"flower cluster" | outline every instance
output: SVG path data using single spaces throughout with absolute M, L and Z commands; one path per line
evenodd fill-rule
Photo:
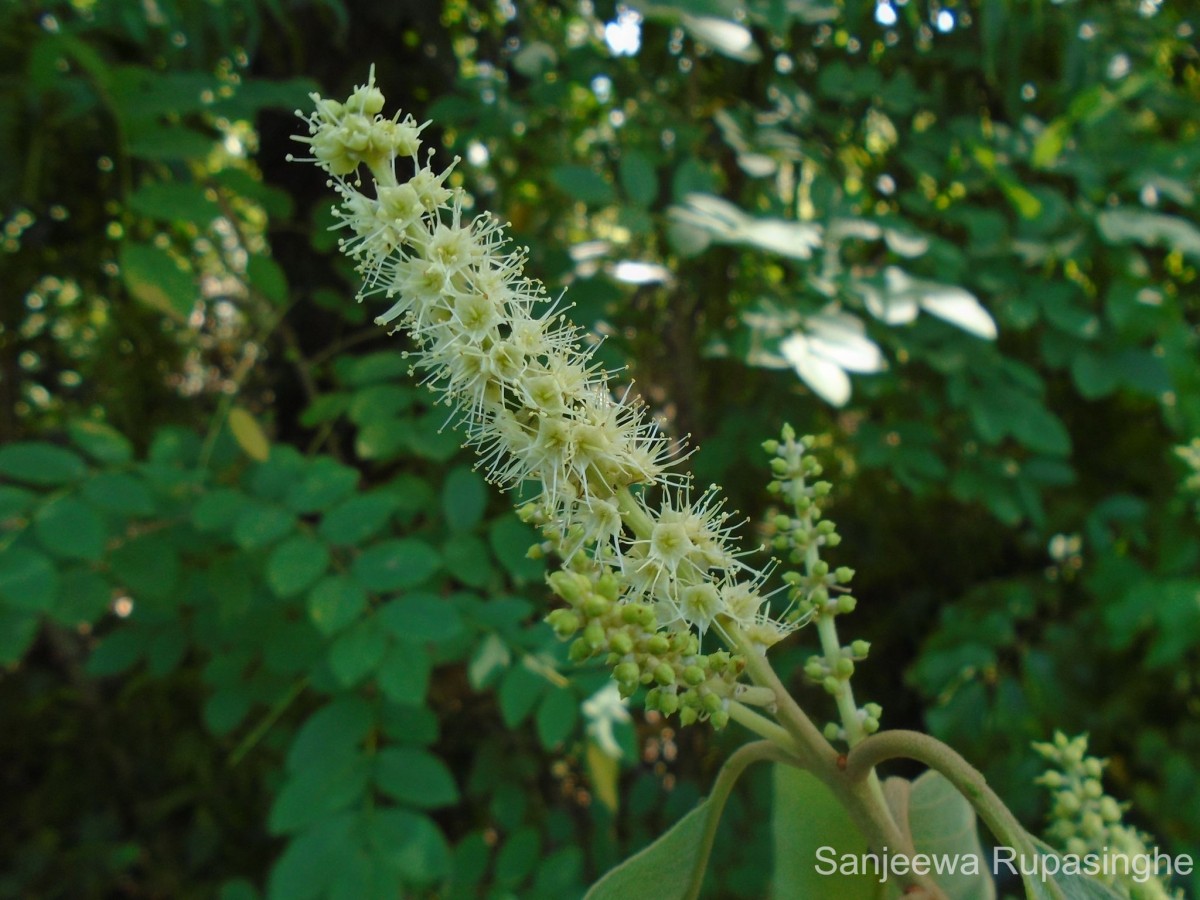
M 613 573 L 616 592 L 611 602 L 654 612 L 643 627 L 688 635 L 735 622 L 762 648 L 775 643 L 795 626 L 769 617 L 759 586 L 763 579 L 732 548 L 730 517 L 711 489 L 695 497 L 688 479 L 670 470 L 679 458 L 639 401 L 614 396 L 607 373 L 593 360 L 593 349 L 540 284 L 524 276 L 526 253 L 509 246 L 501 223 L 485 214 L 466 221 L 464 194 L 449 182 L 454 163 L 439 171 L 421 151 L 423 125 L 410 116 L 387 118 L 373 76 L 343 103 L 314 96 L 315 112 L 303 116 L 308 134 L 299 136 L 340 196 L 339 225 L 346 233 L 340 244 L 365 278 L 360 297 L 382 295 L 391 305 L 375 322 L 408 332 L 414 342 L 413 367 L 451 409 L 491 481 L 504 489 L 535 482 L 542 492 L 525 508 L 526 518 L 540 525 L 567 562 L 578 553 Z M 413 174 L 404 182 L 396 174 L 397 161 L 411 166 Z
M 1033 744 L 1034 749 L 1053 766 L 1035 780 L 1054 794 L 1047 837 L 1068 853 L 1081 857 L 1090 853 L 1125 856 L 1131 859 L 1143 859 L 1150 855 L 1147 846 L 1148 836 L 1123 823 L 1122 818 L 1129 804 L 1121 804 L 1104 792 L 1101 780 L 1107 761 L 1087 755 L 1088 742 L 1086 734 L 1070 738 L 1058 731 L 1051 742 Z M 1118 867 L 1117 874 L 1101 878 L 1135 900 L 1177 900 L 1182 894 L 1172 892 L 1156 877 L 1140 880 L 1124 879 Z

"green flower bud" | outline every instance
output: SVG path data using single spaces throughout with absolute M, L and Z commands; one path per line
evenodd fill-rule
M 847 614 L 853 612 L 857 604 L 857 599 L 851 595 L 847 594 L 839 597 L 836 602 L 837 614 Z
M 718 730 L 725 728 L 729 721 L 729 713 L 723 709 L 720 709 L 710 714 L 710 721 L 713 727 Z
M 814 563 L 811 569 L 811 576 L 818 579 L 823 578 L 828 575 L 830 568 L 827 562 L 820 560 Z
M 605 572 L 598 580 L 595 585 L 595 592 L 612 602 L 616 602 L 620 593 L 620 583 L 614 573 L 610 572 Z
M 655 681 L 662 685 L 671 685 L 675 684 L 675 673 L 674 669 L 670 664 L 663 662 L 658 665 L 654 670 L 653 674 Z
M 576 663 L 581 662 L 589 658 L 593 654 L 593 649 L 586 639 L 582 637 L 575 640 L 570 646 L 568 656 L 570 661 Z
M 853 674 L 855 667 L 853 660 L 847 657 L 842 657 L 836 661 L 833 671 L 835 676 L 842 679 L 847 679 Z
M 855 640 L 849 647 L 854 658 L 859 659 L 864 659 L 869 655 L 870 643 L 864 640 Z
M 555 632 L 558 637 L 564 639 L 573 635 L 581 626 L 581 621 L 578 615 L 572 610 L 561 608 L 552 611 L 545 619 Z
M 829 695 L 836 696 L 841 690 L 841 682 L 835 676 L 827 676 L 822 682 L 823 687 Z
M 610 636 L 609 643 L 610 649 L 615 653 L 623 656 L 632 652 L 633 648 L 633 642 L 627 631 L 616 631 Z
M 663 656 L 669 653 L 671 648 L 668 637 L 660 633 L 656 633 L 645 640 L 644 645 L 647 653 L 657 656 Z
M 839 740 L 842 734 L 842 730 L 836 723 L 830 722 L 824 726 L 823 733 L 826 739 L 831 742 Z
M 610 601 L 601 595 L 594 593 L 587 595 L 582 604 L 582 609 L 588 616 L 595 617 L 603 616 L 609 609 L 611 605 Z
M 684 706 L 679 711 L 679 717 L 681 725 L 686 726 L 693 724 L 698 720 L 699 714 L 693 707 Z
M 881 719 L 883 710 L 879 704 L 875 703 L 867 703 L 863 708 L 868 716 L 875 719 Z
M 781 433 L 782 437 L 785 442 L 790 443 L 794 441 L 796 436 L 796 432 L 790 424 L 786 423 L 782 426 Z
M 790 529 L 792 524 L 792 521 L 790 517 L 786 515 L 781 514 L 774 517 L 774 523 L 775 527 L 781 530 Z
M 541 544 L 532 544 L 526 552 L 526 558 L 533 560 L 539 560 L 545 557 L 545 552 Z
M 640 677 L 641 673 L 638 665 L 633 662 L 622 662 L 613 669 L 613 678 L 620 684 L 627 684 L 636 685 Z
M 799 585 L 803 580 L 803 576 L 798 572 L 792 571 L 784 572 L 783 581 L 787 584 L 794 586 Z
M 721 697 L 714 693 L 706 693 L 701 700 L 701 705 L 703 709 L 711 714 L 723 708 L 723 701 Z
M 565 601 L 574 606 L 578 606 L 589 593 L 590 583 L 586 577 L 574 572 L 559 570 L 548 576 L 548 581 L 553 591 Z
M 591 620 L 584 629 L 583 638 L 594 651 L 598 651 L 604 647 L 606 643 L 606 635 L 603 623 L 598 620 Z
M 763 442 L 761 446 L 765 452 L 771 455 L 777 454 L 780 446 L 778 441 L 770 439 Z
M 869 735 L 877 732 L 880 727 L 880 723 L 878 719 L 868 716 L 862 720 L 862 726 L 865 733 Z
M 688 684 L 694 686 L 701 684 L 707 679 L 707 675 L 702 668 L 696 665 L 690 665 L 685 668 L 683 672 L 683 680 Z
M 658 709 L 665 715 L 671 715 L 678 711 L 680 706 L 678 694 L 672 692 L 660 691 L 658 702 Z
M 1106 822 L 1113 823 L 1120 822 L 1122 815 L 1122 811 L 1119 804 L 1111 797 L 1105 796 L 1100 799 L 1099 814 Z
M 767 484 L 767 490 L 769 494 L 779 494 L 782 489 L 781 483 L 777 480 L 773 480 Z
M 852 580 L 855 574 L 855 570 L 849 567 L 844 566 L 838 568 L 835 573 L 837 583 L 842 584 L 847 584 Z
M 805 665 L 804 672 L 811 679 L 815 681 L 819 681 L 825 677 L 827 673 L 827 668 L 823 659 L 816 656 L 812 656 Z
M 832 489 L 832 484 L 827 481 L 819 481 L 812 485 L 813 492 L 815 497 L 822 498 L 828 495 Z M 820 474 L 820 469 L 818 466 L 812 474 Z

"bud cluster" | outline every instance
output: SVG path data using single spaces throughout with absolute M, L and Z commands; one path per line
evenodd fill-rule
M 793 428 L 785 424 L 779 440 L 769 440 L 762 445 L 771 456 L 772 479 L 767 489 L 791 505 L 791 512 L 775 516 L 773 546 L 800 568 L 785 573 L 783 577 L 789 588 L 789 621 L 796 622 L 815 620 L 822 639 L 823 653 L 809 657 L 804 670 L 809 680 L 820 685 L 844 707 L 849 696 L 849 682 L 857 663 L 867 658 L 870 643 L 859 639 L 843 647 L 837 639 L 832 620 L 855 609 L 857 601 L 847 588 L 855 573 L 850 567 L 833 568 L 821 558 L 821 549 L 836 547 L 842 541 L 833 522 L 823 517 L 819 502 L 831 492 L 831 482 L 819 480 L 824 469 L 810 452 L 816 440 L 809 436 L 798 438 Z M 857 709 L 850 700 L 841 725 L 832 722 L 824 729 L 829 740 L 858 738 L 878 731 L 882 709 L 874 702 Z
M 648 687 L 645 705 L 668 716 L 677 712 L 683 725 L 706 720 L 721 729 L 729 722 L 728 701 L 738 690 L 737 680 L 744 668 L 744 660 L 725 651 L 701 654 L 699 638 L 689 630 L 659 630 L 654 606 L 640 602 L 620 602 L 621 585 L 617 574 L 611 570 L 588 573 L 565 569 L 548 576 L 553 591 L 569 605 L 551 612 L 546 620 L 562 640 L 573 639 L 568 653 L 574 663 L 602 656 L 612 671 L 622 697 L 630 697 L 642 686 Z
M 1086 734 L 1070 738 L 1057 731 L 1052 742 L 1036 743 L 1032 747 L 1053 766 L 1035 780 L 1052 792 L 1053 799 L 1047 836 L 1067 853 L 1081 857 L 1090 853 L 1143 858 L 1150 854 L 1146 846 L 1150 837 L 1123 823 L 1123 815 L 1130 805 L 1120 803 L 1103 791 L 1102 776 L 1108 761 L 1087 755 L 1088 740 Z M 1121 887 L 1137 900 L 1168 900 L 1175 897 L 1159 880 L 1121 882 L 1120 866 L 1117 874 L 1099 877 L 1116 886 Z

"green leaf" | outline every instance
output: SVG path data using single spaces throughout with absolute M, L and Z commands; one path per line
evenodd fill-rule
M 1060 891 L 1062 900 L 1119 900 L 1126 895 L 1084 875 L 1062 874 L 1062 858 L 1052 847 L 1029 835 L 1031 841 L 1044 857 L 1058 857 L 1058 872 L 1044 879 L 1037 874 L 1024 874 L 1025 869 L 1037 868 L 1027 862 L 1023 870 L 1019 865 L 1019 858 L 1011 863 L 999 862 L 1004 871 L 1009 871 L 1010 864 L 1020 872 L 1029 900 L 1060 900 L 1050 889 L 1051 884 Z M 1043 871 L 1048 871 L 1050 867 L 1043 861 L 1040 867 Z
M 658 180 L 653 163 L 647 155 L 637 150 L 623 152 L 620 162 L 619 175 L 623 191 L 630 202 L 640 207 L 649 207 L 656 201 L 658 190 Z
M 370 780 L 371 768 L 369 758 L 359 752 L 324 758 L 315 763 L 294 771 L 273 803 L 268 820 L 268 827 L 273 834 L 281 834 L 299 830 L 352 805 L 364 795 Z
M 329 664 L 337 681 L 345 687 L 350 687 L 360 682 L 377 668 L 387 648 L 387 637 L 373 617 L 362 620 L 338 637 L 329 650 Z
M 318 530 L 320 535 L 335 546 L 350 546 L 362 543 L 381 529 L 398 506 L 398 499 L 388 491 L 379 490 L 350 498 L 333 509 L 324 517 Z
M 338 574 L 325 577 L 313 587 L 308 596 L 308 610 L 311 621 L 322 634 L 329 636 L 337 633 L 358 619 L 367 607 L 368 599 L 367 594 L 358 583 L 347 575 Z
M 439 568 L 441 561 L 433 547 L 420 539 L 409 538 L 383 541 L 372 546 L 359 555 L 352 565 L 351 570 L 356 580 L 370 591 L 382 592 L 418 585 L 426 580 Z
M 133 297 L 147 306 L 180 322 L 187 322 L 198 296 L 192 274 L 181 266 L 174 256 L 167 251 L 152 245 L 135 243 L 128 240 L 122 243 L 119 258 L 122 279 Z
M 313 900 L 324 895 L 327 887 L 337 881 L 346 859 L 353 859 L 359 850 L 355 832 L 357 820 L 352 814 L 345 813 L 322 819 L 289 843 L 272 870 L 268 882 L 267 895 L 270 900 Z
M 536 730 L 542 746 L 551 751 L 564 741 L 573 731 L 579 716 L 579 701 L 574 692 L 567 688 L 558 688 L 547 692 L 538 708 L 535 718 Z
M 389 747 L 375 755 L 375 784 L 381 791 L 399 802 L 419 808 L 430 809 L 452 805 L 459 800 L 458 788 L 449 769 L 442 760 L 427 751 L 412 747 Z
M 601 205 L 613 202 L 615 195 L 611 184 L 604 176 L 589 166 L 576 164 L 561 164 L 550 170 L 550 180 L 561 190 L 575 199 L 591 205 Z
M 168 223 L 183 221 L 190 222 L 202 232 L 206 231 L 213 220 L 221 215 L 214 192 L 202 185 L 176 181 L 157 183 L 149 182 L 142 185 L 128 197 L 127 203 L 130 209 L 141 215 Z
M 530 559 L 527 554 L 531 547 L 540 542 L 534 530 L 515 515 L 510 513 L 494 520 L 489 528 L 489 541 L 500 563 L 518 584 L 540 581 L 545 570 L 545 563 L 539 559 Z
M 327 457 L 322 457 L 313 461 L 303 479 L 288 491 L 285 502 L 289 508 L 302 515 L 325 511 L 354 493 L 360 476 L 357 469 L 343 465 Z
M 459 612 L 447 598 L 429 592 L 417 592 L 403 595 L 384 604 L 378 611 L 380 622 L 398 638 L 416 642 L 445 642 L 458 637 L 465 629 Z
M 83 623 L 94 623 L 105 614 L 109 607 L 112 593 L 111 586 L 103 577 L 87 568 L 71 568 L 62 574 L 58 599 L 51 612 L 55 620 L 71 628 Z
M 178 553 L 172 542 L 161 532 L 151 532 L 130 540 L 112 552 L 109 557 L 110 570 L 114 578 L 133 594 L 135 600 L 177 601 L 176 588 L 180 573 L 180 563 Z
M 388 649 L 376 675 L 378 686 L 392 703 L 408 707 L 422 707 L 428 691 L 432 669 L 432 661 L 423 647 L 418 644 L 398 640 Z
M 85 475 L 87 470 L 83 460 L 74 452 L 47 442 L 31 441 L 10 444 L 0 448 L 0 475 L 13 480 L 41 486 L 55 486 L 77 481 Z
M 98 561 L 104 553 L 107 534 L 103 520 L 91 506 L 73 496 L 64 496 L 52 500 L 41 507 L 34 517 L 34 531 L 41 545 L 52 554 L 62 558 Z
M 269 439 L 257 419 L 247 410 L 241 407 L 234 407 L 228 414 L 228 427 L 238 445 L 249 457 L 257 462 L 264 462 L 269 459 L 271 447 Z
M 530 714 L 549 685 L 547 681 L 524 665 L 515 665 L 507 671 L 500 685 L 498 699 L 503 722 L 507 728 L 515 728 Z
M 106 635 L 90 655 L 85 665 L 85 669 L 90 675 L 102 677 L 122 673 L 138 663 L 143 657 L 146 647 L 146 632 L 130 623 L 125 623 Z
M 153 495 L 141 479 L 133 475 L 122 472 L 100 471 L 82 485 L 81 493 L 93 505 L 105 511 L 133 517 L 145 517 L 155 514 L 156 506 Z
M 348 386 L 360 386 L 372 383 L 406 378 L 411 362 L 398 350 L 386 350 L 355 357 L 347 357 L 344 362 L 339 361 L 338 373 L 342 382 Z
M 252 255 L 247 264 L 246 274 L 251 286 L 260 292 L 268 300 L 277 304 L 283 304 L 288 299 L 288 286 L 286 276 L 281 266 L 274 259 L 260 254 Z
M 73 443 L 96 461 L 111 465 L 121 465 L 129 462 L 133 457 L 133 448 L 131 443 L 125 436 L 109 425 L 91 420 L 77 419 L 68 424 L 67 429 Z
M 375 722 L 374 710 L 371 703 L 359 696 L 347 694 L 338 697 L 309 716 L 296 733 L 288 752 L 285 764 L 290 773 L 318 767 L 331 760 L 353 757 L 367 737 Z
M 472 534 L 461 534 L 447 540 L 441 547 L 445 569 L 459 582 L 470 587 L 484 588 L 491 582 L 494 572 L 491 561 L 492 557 L 487 545 L 482 539 Z
M 131 156 L 141 159 L 155 161 L 194 160 L 207 156 L 214 143 L 211 137 L 194 129 L 179 125 L 162 125 L 151 122 L 130 129 L 128 151 Z
M 452 470 L 444 481 L 442 495 L 442 506 L 447 526 L 453 531 L 470 531 L 481 521 L 487 501 L 487 489 L 483 477 L 477 472 L 468 467 L 460 466 Z
M 368 820 L 373 847 L 378 855 L 396 869 L 403 878 L 411 883 L 426 884 L 442 879 L 448 872 L 450 857 L 449 849 L 441 832 L 428 816 L 407 810 L 393 809 L 375 812 Z
M 295 528 L 295 518 L 290 512 L 275 506 L 259 503 L 249 503 L 243 507 L 237 516 L 232 533 L 234 542 L 244 550 L 250 551 L 263 548 L 277 541 Z
M 25 612 L 46 612 L 50 610 L 57 594 L 59 579 L 53 564 L 46 556 L 32 549 L 18 546 L 9 549 L 0 554 L 0 599 L 9 606 Z
M 248 502 L 246 495 L 239 491 L 231 488 L 217 488 L 201 496 L 192 509 L 191 522 L 198 530 L 204 532 L 227 532 L 232 528 L 239 514 Z
M 17 663 L 23 656 L 37 633 L 40 618 L 35 614 L 0 607 L 0 665 L 9 665 Z
M 777 896 L 801 898 L 835 896 L 842 900 L 875 900 L 879 884 L 869 875 L 821 874 L 818 870 L 818 848 L 832 847 L 837 855 L 852 854 L 859 858 L 867 851 L 867 842 L 829 789 L 810 773 L 787 765 L 774 765 L 772 833 L 775 848 L 773 884 Z
M 285 598 L 299 594 L 312 585 L 327 571 L 330 561 L 330 554 L 326 545 L 311 536 L 300 534 L 287 539 L 275 547 L 268 558 L 265 575 L 268 584 L 278 597 Z
M 513 833 L 501 846 L 496 858 L 495 879 L 498 884 L 504 887 L 515 888 L 531 875 L 541 856 L 541 839 L 537 830 L 526 825 Z
M 992 900 L 996 896 L 990 861 L 984 854 L 979 838 L 975 813 L 970 804 L 944 776 L 934 771 L 927 771 L 911 783 L 908 801 L 908 819 L 916 852 L 959 862 L 960 870 L 953 875 L 946 872 L 937 876 L 936 881 L 948 896 L 963 900 Z M 970 874 L 971 866 L 965 862 L 971 857 L 976 857 L 975 874 Z
M 0 523 L 20 517 L 37 501 L 39 495 L 27 489 L 9 485 L 0 484 Z

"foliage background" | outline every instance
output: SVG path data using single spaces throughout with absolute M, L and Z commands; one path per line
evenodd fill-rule
M 1137 822 L 1174 852 L 1200 853 L 1200 541 L 1187 469 L 1173 449 L 1200 434 L 1197 351 L 1198 22 L 1181 4 L 984 0 L 878 7 L 873 0 L 665 3 L 645 8 L 637 54 L 617 55 L 604 34 L 621 12 L 610 2 L 73 1 L 0 8 L 0 187 L 4 272 L 0 361 L 0 749 L 3 759 L 0 895 L 146 897 L 578 896 L 596 876 L 691 808 L 739 737 L 642 720 L 618 727 L 619 766 L 600 753 L 578 708 L 605 676 L 570 667 L 544 624 L 543 565 L 524 556 L 532 537 L 482 481 L 406 372 L 403 338 L 385 338 L 353 300 L 356 280 L 334 253 L 328 192 L 313 168 L 283 162 L 307 90 L 340 97 L 374 64 L 390 103 L 432 119 L 431 141 L 461 155 L 460 179 L 531 248 L 531 270 L 567 296 L 675 433 L 694 435 L 698 479 L 718 481 L 756 523 L 768 515 L 759 443 L 784 421 L 821 436 L 837 485 L 831 511 L 846 537 L 836 561 L 859 569 L 857 628 L 874 646 L 858 691 L 885 706 L 885 725 L 924 727 L 965 753 L 1031 827 L 1045 813 L 1029 741 L 1086 729 Z M 858 318 L 888 361 L 837 408 L 816 396 L 779 355 L 781 338 L 810 331 L 829 302 Z M 712 896 L 762 897 L 770 878 L 770 779 L 760 774 L 733 798 L 709 880 Z M 999 326 L 994 344 L 927 312 L 889 324 L 912 299 L 888 267 L 977 296 Z M 799 685 L 808 635 L 776 656 L 814 710 L 824 697 Z M 788 236 L 824 229 L 809 259 L 761 223 L 784 219 Z M 748 217 L 739 229 L 689 196 L 723 197 Z

